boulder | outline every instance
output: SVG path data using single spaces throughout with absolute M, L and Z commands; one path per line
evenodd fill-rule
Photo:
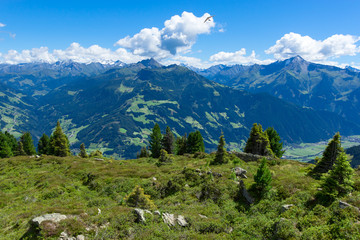
M 244 198 L 245 198 L 248 203 L 249 204 L 255 203 L 254 202 L 254 200 L 253 199 L 248 192 L 245 186 L 243 181 L 241 179 L 240 184 L 240 192 Z
M 182 215 L 178 215 L 177 220 L 177 222 L 180 226 L 185 227 L 188 225 L 187 221 L 185 219 Z
M 200 214 L 197 214 L 202 218 L 207 219 L 208 217 L 204 215 Z
M 145 223 L 146 221 L 145 217 L 145 213 L 151 214 L 152 215 L 151 211 L 147 210 L 139 209 L 140 208 L 136 208 L 135 207 L 134 212 L 137 217 L 136 222 L 138 222 Z
M 39 225 L 44 221 L 49 221 L 57 223 L 63 220 L 67 219 L 67 216 L 59 213 L 53 213 L 51 214 L 46 214 L 35 218 L 31 220 L 31 223 L 37 226 L 41 226 Z
M 164 213 L 163 212 L 162 216 L 164 223 L 165 223 L 170 226 L 175 226 L 176 222 L 176 219 L 174 214 Z
M 234 169 L 233 167 L 233 172 L 235 172 L 236 176 L 243 178 L 247 178 L 247 176 L 245 175 L 247 172 L 246 170 L 241 168 L 242 167 L 235 167 Z
M 281 212 L 284 212 L 288 210 L 295 205 L 291 204 L 284 204 L 286 205 L 282 205 Z
M 346 202 L 340 200 L 339 203 L 339 207 L 342 209 L 344 209 L 348 207 L 354 208 L 359 211 L 359 208 L 356 207 Z

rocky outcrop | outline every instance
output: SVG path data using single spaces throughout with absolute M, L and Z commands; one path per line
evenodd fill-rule
M 50 221 L 56 223 L 57 223 L 68 218 L 66 215 L 63 215 L 59 213 L 53 213 L 51 214 L 46 214 L 35 218 L 31 220 L 31 224 L 35 225 L 36 226 L 40 226 L 41 223 L 45 221 Z
M 241 168 L 242 167 L 236 167 L 232 169 L 233 173 L 234 171 L 237 177 L 248 179 L 247 178 L 247 176 L 245 175 L 247 172 L 246 170 Z
M 239 188 L 240 186 L 240 191 L 241 195 L 245 198 L 248 204 L 253 204 L 254 202 L 254 200 L 248 192 L 243 181 L 241 179 L 239 184 L 240 184 Z
M 284 212 L 288 210 L 295 205 L 291 204 L 284 204 L 286 205 L 282 205 L 281 212 Z
M 353 208 L 359 211 L 359 208 L 356 207 L 346 202 L 340 200 L 339 203 L 339 207 L 342 209 L 344 209 L 348 207 Z
M 165 223 L 169 226 L 174 226 L 178 225 L 184 227 L 188 226 L 189 225 L 184 216 L 167 213 L 166 212 L 161 214 L 158 210 L 153 212 L 157 216 L 161 216 L 162 219 L 164 223 Z M 149 216 L 154 214 L 151 211 L 137 208 L 136 209 L 135 207 L 134 212 L 137 217 L 136 222 L 146 223 L 146 214 L 150 214 Z
M 239 152 L 231 152 L 231 154 L 233 154 L 237 157 L 246 162 L 258 161 L 260 159 L 264 158 L 264 157 L 269 160 L 273 160 L 274 158 L 267 156 L 258 155 L 249 153 Z

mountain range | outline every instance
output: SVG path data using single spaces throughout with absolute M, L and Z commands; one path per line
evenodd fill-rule
M 243 146 L 253 123 L 257 122 L 262 124 L 264 128 L 271 126 L 277 130 L 284 141 L 288 143 L 313 142 L 329 138 L 338 130 L 344 135 L 360 134 L 360 128 L 355 113 L 350 122 L 347 113 L 319 107 L 307 106 L 301 102 L 313 102 L 300 99 L 291 101 L 288 92 L 294 91 L 293 98 L 304 97 L 294 88 L 308 84 L 311 99 L 321 99 L 325 96 L 324 104 L 332 99 L 328 95 L 322 95 L 321 86 L 329 86 L 318 82 L 342 83 L 352 76 L 347 87 L 339 83 L 338 91 L 356 96 L 356 91 L 348 92 L 357 88 L 359 74 L 349 69 L 345 70 L 327 66 L 330 70 L 323 70 L 323 65 L 314 65 L 321 70 L 314 70 L 309 76 L 314 72 L 326 77 L 325 71 L 337 81 L 319 80 L 307 80 L 298 76 L 303 76 L 305 69 L 313 65 L 299 58 L 294 58 L 282 62 L 278 62 L 265 66 L 256 65 L 250 66 L 215 66 L 209 69 L 196 72 L 178 65 L 163 66 L 153 59 L 146 60 L 128 65 L 121 63 L 103 65 L 99 63 L 85 64 L 70 62 L 50 64 L 44 63 L 32 63 L 16 65 L 0 64 L 0 126 L 2 131 L 6 130 L 18 136 L 24 131 L 30 131 L 36 140 L 44 133 L 50 135 L 59 119 L 75 150 L 83 141 L 88 149 L 100 149 L 107 154 L 119 158 L 133 158 L 142 146 L 146 146 L 153 126 L 157 122 L 164 131 L 168 125 L 177 136 L 197 130 L 202 133 L 208 151 L 215 149 L 220 133 L 224 132 L 229 149 L 238 150 Z M 278 89 L 275 95 L 269 89 Z M 270 76 L 283 76 L 271 80 Z M 335 99 L 333 105 L 339 105 Z M 277 95 L 281 89 L 284 93 Z M 297 83 L 298 77 L 302 84 Z
M 268 65 L 253 65 L 249 66 L 237 65 L 229 66 L 221 65 L 217 65 L 205 70 L 196 69 L 195 71 L 211 80 L 231 87 L 248 91 L 253 93 L 264 92 L 268 93 L 276 97 L 295 104 L 302 107 L 308 107 L 317 110 L 333 112 L 360 125 L 360 71 L 350 67 L 343 69 L 334 66 L 330 66 L 313 63 L 306 61 L 299 56 L 282 61 L 278 61 Z

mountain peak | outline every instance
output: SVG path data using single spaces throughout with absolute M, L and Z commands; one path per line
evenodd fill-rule
M 154 68 L 158 68 L 163 66 L 153 58 L 149 58 L 151 59 L 146 59 L 139 62 L 137 63 L 144 65 L 145 67 Z

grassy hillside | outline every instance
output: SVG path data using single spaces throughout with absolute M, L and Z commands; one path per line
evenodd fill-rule
M 208 165 L 213 156 L 204 154 L 196 158 L 192 155 L 184 156 L 172 156 L 172 162 L 158 166 L 157 159 L 147 158 L 123 161 L 87 159 L 76 157 L 63 157 L 45 156 L 38 158 L 26 156 L 0 160 L 0 239 L 19 239 L 23 236 L 31 239 L 32 233 L 28 232 L 30 219 L 48 213 L 58 213 L 76 216 L 72 219 L 60 222 L 61 228 L 74 235 L 83 234 L 88 239 L 329 239 L 333 238 L 356 239 L 360 238 L 359 212 L 353 208 L 340 209 L 338 200 L 326 207 L 316 204 L 314 197 L 320 182 L 305 175 L 309 164 L 286 160 L 275 160 L 269 162 L 273 179 L 271 191 L 261 200 L 251 191 L 256 200 L 250 207 L 240 195 L 238 182 L 234 180 L 231 169 L 236 166 L 246 169 L 248 178 L 243 180 L 248 190 L 253 183 L 253 176 L 259 166 L 258 162 L 245 162 L 233 156 L 228 164 L 216 166 Z M 133 208 L 126 205 L 123 198 L 132 191 L 136 185 L 140 185 L 151 198 L 159 211 L 183 215 L 189 224 L 187 227 L 169 227 L 160 219 L 148 219 L 146 223 L 135 223 Z M 343 200 L 355 206 L 360 206 L 360 174 L 356 171 L 355 182 L 356 190 Z M 283 204 L 295 204 L 288 211 L 281 210 Z M 223 175 L 218 177 L 205 173 L 210 170 Z M 45 239 L 58 239 L 58 234 Z

